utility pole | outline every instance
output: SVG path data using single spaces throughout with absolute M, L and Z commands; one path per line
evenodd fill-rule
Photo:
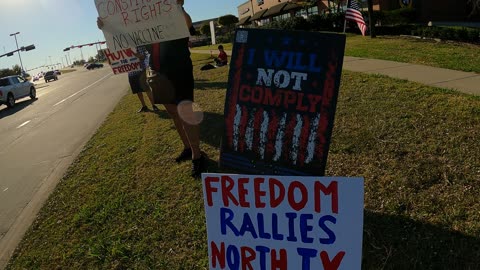
M 18 41 L 17 40 L 16 35 L 20 34 L 20 32 L 18 32 L 10 34 L 10 36 L 14 36 L 16 43 L 18 53 L 20 61 L 22 72 L 21 70 L 23 76 L 24 71 L 25 73 L 23 66 L 23 64 L 21 58 L 19 49 L 18 45 Z
M 371 38 L 375 38 L 376 37 L 375 30 L 375 23 L 373 20 L 373 0 L 367 0 L 368 6 L 369 23 L 370 35 Z

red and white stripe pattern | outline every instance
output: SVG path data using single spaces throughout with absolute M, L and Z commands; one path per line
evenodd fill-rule
M 347 9 L 345 15 L 345 19 L 348 20 L 355 21 L 357 24 L 363 36 L 365 36 L 366 31 L 367 27 L 363 17 L 360 11 L 360 7 L 356 0 L 349 0 L 347 7 Z
M 317 149 L 317 137 L 320 120 L 320 114 L 318 113 L 309 120 L 309 117 L 301 114 L 284 112 L 279 114 L 272 111 L 269 112 L 259 108 L 248 108 L 237 104 L 233 124 L 233 150 L 241 152 L 247 151 L 257 153 L 261 160 L 271 160 L 277 162 L 282 161 L 297 165 L 310 164 L 319 153 L 316 153 Z

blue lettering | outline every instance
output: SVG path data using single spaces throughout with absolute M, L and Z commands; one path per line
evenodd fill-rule
M 242 226 L 240 230 L 240 235 L 244 236 L 247 231 L 251 233 L 251 234 L 254 239 L 258 238 L 258 236 L 253 225 L 253 223 L 248 213 L 245 213 L 244 215 L 243 222 Z
M 310 64 L 309 68 L 310 72 L 316 72 L 320 73 L 322 70 L 323 69 L 319 66 L 315 66 L 316 58 L 317 60 L 317 55 L 315 54 L 310 54 Z
M 329 228 L 327 226 L 325 223 L 325 222 L 329 221 L 333 223 L 334 224 L 336 224 L 336 218 L 330 215 L 327 215 L 320 218 L 319 223 L 320 228 L 328 235 L 328 238 L 320 238 L 320 243 L 323 244 L 332 244 L 335 242 L 336 238 L 335 233 Z
M 236 237 L 240 235 L 238 230 L 232 222 L 232 221 L 234 217 L 234 212 L 231 210 L 227 208 L 221 208 L 220 211 L 220 219 L 221 231 L 222 235 L 226 235 L 227 227 L 229 227 Z
M 260 238 L 265 239 L 271 239 L 271 235 L 270 234 L 265 232 L 265 229 L 264 218 L 263 214 L 259 213 L 258 212 L 257 216 L 259 235 Z
M 240 262 L 240 255 L 238 249 L 233 245 L 229 245 L 229 246 L 227 249 L 227 263 L 229 267 L 229 269 L 236 270 L 240 269 L 239 268 Z
M 314 239 L 310 237 L 308 237 L 308 232 L 312 231 L 313 230 L 313 226 L 309 226 L 308 223 L 308 221 L 313 219 L 313 215 L 311 214 L 303 214 L 301 215 L 300 216 L 300 225 L 301 239 L 303 243 L 313 243 Z
M 288 224 L 289 222 L 288 228 L 289 226 L 289 235 L 287 238 L 288 241 L 295 242 L 297 241 L 297 238 L 295 236 L 295 220 L 297 216 L 297 214 L 295 213 L 285 213 L 286 217 L 289 219 Z
M 249 49 L 248 56 L 248 62 L 247 60 L 248 65 L 252 65 L 253 63 L 256 49 L 252 48 L 253 49 Z
M 283 235 L 278 233 L 278 218 L 277 214 L 272 214 L 272 236 L 274 240 L 280 240 L 280 241 L 284 239 L 284 237 Z
M 260 259 L 260 264 L 261 270 L 266 270 L 266 254 L 270 252 L 270 249 L 268 247 L 262 246 L 256 246 L 256 251 L 260 253 L 259 255 Z
M 298 255 L 302 256 L 302 270 L 310 270 L 310 259 L 316 257 L 317 253 L 317 250 L 305 248 L 297 248 L 297 251 Z
M 285 61 L 288 54 L 289 53 L 277 51 L 273 51 L 265 50 L 265 62 L 268 68 L 269 67 L 282 67 Z M 281 56 L 279 55 L 280 53 L 281 55 Z

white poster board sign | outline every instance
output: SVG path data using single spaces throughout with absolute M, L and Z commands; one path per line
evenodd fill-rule
M 184 38 L 189 36 L 189 33 L 181 5 L 176 4 L 176 0 L 127 1 L 109 0 L 95 0 L 95 3 L 99 18 L 103 21 L 104 25 L 102 28 L 108 47 L 111 51 L 118 51 L 123 49 L 134 48 L 137 46 Z
M 113 72 L 115 75 L 125 73 L 143 70 L 142 64 L 140 60 L 135 56 L 135 52 L 130 48 L 112 52 L 108 48 L 103 50 L 103 52 L 107 59 L 111 67 Z
M 267 269 L 314 270 L 329 269 L 356 270 L 361 269 L 363 225 L 364 178 L 245 175 L 212 174 L 202 174 L 207 226 L 209 261 L 210 269 Z

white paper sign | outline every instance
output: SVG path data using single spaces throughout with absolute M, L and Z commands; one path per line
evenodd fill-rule
M 118 51 L 124 49 L 137 47 L 137 46 L 184 38 L 189 36 L 189 33 L 181 5 L 176 4 L 176 0 L 157 0 L 141 1 L 119 0 L 95 0 L 95 4 L 100 18 L 104 24 L 102 28 L 108 47 L 111 51 Z
M 334 270 L 361 270 L 363 225 L 364 178 L 327 177 L 274 176 L 255 175 L 202 174 L 207 226 L 209 259 L 210 269 L 245 269 Z

